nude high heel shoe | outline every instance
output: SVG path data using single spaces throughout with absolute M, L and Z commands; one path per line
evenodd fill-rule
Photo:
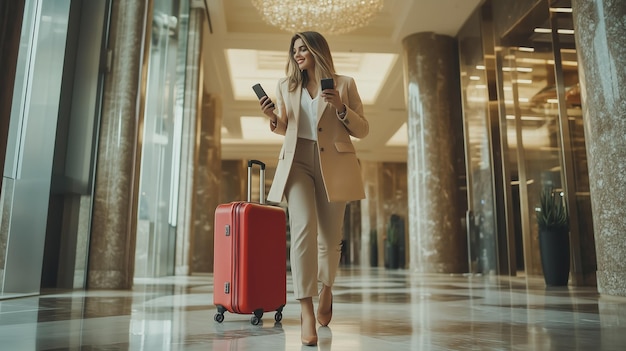
M 330 293 L 330 302 L 327 302 L 328 298 L 325 293 L 326 288 L 330 291 L 331 287 L 323 286 L 319 296 L 319 303 L 317 313 L 317 321 L 323 326 L 328 326 L 332 318 L 333 306 L 333 301 L 332 290 Z
M 318 338 L 316 329 L 315 324 L 315 316 L 313 311 L 313 307 L 312 298 L 301 300 L 301 307 L 302 311 L 301 318 L 301 340 L 303 345 L 308 346 L 316 346 L 318 342 Z M 308 316 L 305 321 L 304 315 Z

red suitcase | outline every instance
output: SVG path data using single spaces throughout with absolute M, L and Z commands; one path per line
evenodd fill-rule
M 255 314 L 250 318 L 253 325 L 259 324 L 264 312 L 276 311 L 274 318 L 277 323 L 282 319 L 282 310 L 286 303 L 286 215 L 282 208 L 265 204 L 264 196 L 265 165 L 262 161 L 252 160 L 248 162 L 248 200 L 219 205 L 215 210 L 214 241 L 214 303 L 218 309 L 213 319 L 220 324 L 224 320 L 224 311 L 241 314 Z M 251 203 L 251 173 L 253 164 L 260 165 L 260 203 Z

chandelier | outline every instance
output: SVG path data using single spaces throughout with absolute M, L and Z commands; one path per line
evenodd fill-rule
M 343 34 L 364 26 L 382 9 L 384 0 L 250 0 L 262 16 L 263 20 L 269 24 L 291 33 L 305 31 L 316 31 L 327 34 Z

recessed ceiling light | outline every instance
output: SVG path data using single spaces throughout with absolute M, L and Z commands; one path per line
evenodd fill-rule
M 408 133 L 407 124 L 406 121 L 386 143 L 386 146 L 407 146 L 408 144 Z
M 572 8 L 550 8 L 550 12 L 567 13 L 573 13 Z
M 251 144 L 280 144 L 284 140 L 284 136 L 271 132 L 269 128 L 269 122 L 266 117 L 246 116 L 240 117 L 242 138 L 232 138 L 224 137 L 223 133 L 222 143 Z

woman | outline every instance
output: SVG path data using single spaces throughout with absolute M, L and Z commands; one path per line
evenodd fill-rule
M 267 96 L 260 100 L 262 112 L 270 118 L 270 129 L 274 132 L 285 136 L 272 186 L 268 195 L 268 201 L 281 202 L 284 195 L 288 204 L 291 238 L 291 266 L 295 296 L 301 303 L 301 338 L 304 345 L 317 345 L 317 335 L 312 297 L 318 294 L 318 279 L 322 284 L 317 312 L 317 321 L 323 326 L 328 326 L 332 317 L 332 288 L 340 260 L 343 218 L 347 201 L 358 200 L 365 197 L 360 168 L 350 136 L 362 139 L 369 133 L 369 125 L 363 114 L 363 106 L 354 81 L 351 77 L 336 75 L 328 43 L 322 35 L 316 32 L 302 32 L 294 35 L 291 40 L 286 71 L 287 76 L 278 82 L 275 105 Z M 322 90 L 320 81 L 324 78 L 334 78 L 334 88 Z

